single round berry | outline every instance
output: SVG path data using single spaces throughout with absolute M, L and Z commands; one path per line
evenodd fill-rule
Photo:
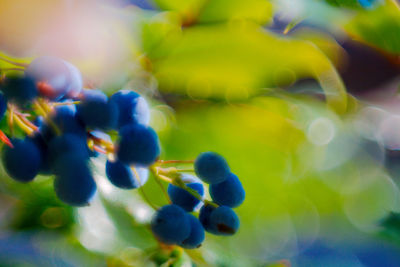
M 117 128 L 120 128 L 126 125 L 131 124 L 139 124 L 148 125 L 150 118 L 150 112 L 149 107 L 145 99 L 135 92 L 127 90 L 120 90 L 114 94 L 110 97 L 110 101 L 114 102 L 118 107 L 119 111 L 119 115 L 118 119 Z
M 33 79 L 23 76 L 8 76 L 4 81 L 1 87 L 1 89 L 5 96 L 9 101 L 17 103 L 19 105 L 25 105 L 30 103 L 34 99 L 38 96 L 38 90 Z
M 212 152 L 204 152 L 199 155 L 196 159 L 194 165 L 195 171 L 198 177 L 207 183 L 211 184 L 223 182 L 228 177 L 230 173 L 230 169 L 225 159 L 220 155 L 216 153 Z
M 160 153 L 160 149 L 159 145 L 158 136 L 152 128 L 144 126 L 139 124 L 135 125 L 133 123 L 122 128 L 120 132 L 120 139 L 117 150 L 117 155 L 118 159 L 127 164 L 133 164 L 147 166 L 155 162 L 158 157 Z
M 78 115 L 84 123 L 88 127 L 96 129 L 96 128 L 104 130 L 111 129 L 115 127 L 118 117 L 118 108 L 115 103 L 109 101 L 108 97 L 105 94 L 98 90 L 91 90 L 91 92 L 86 92 L 77 109 Z
M 11 143 L 13 144 L 13 148 L 6 146 L 3 147 L 2 154 L 2 160 L 5 170 L 10 177 L 20 182 L 28 182 L 34 179 L 38 173 L 41 165 L 41 155 L 39 149 L 31 140 L 27 139 L 23 140 L 19 139 L 10 139 Z
M 81 92 L 83 88 L 83 81 L 82 76 L 79 70 L 75 66 L 68 62 L 64 61 L 70 72 L 70 77 L 69 88 L 68 88 L 66 96 L 70 98 L 74 98 L 78 97 Z
M 26 76 L 33 78 L 37 84 L 41 95 L 48 98 L 52 100 L 57 100 L 62 98 L 68 91 L 70 87 L 71 83 L 71 72 L 66 63 L 66 62 L 61 59 L 55 57 L 47 56 L 43 56 L 37 58 L 33 60 L 25 70 Z
M 178 244 L 188 238 L 190 233 L 191 229 L 189 218 L 186 213 L 183 209 L 176 205 L 166 205 L 159 209 L 154 215 L 151 222 L 151 228 L 155 236 L 162 242 L 168 244 Z
M 3 93 L 1 91 L 0 94 L 0 120 L 2 119 L 7 109 L 7 100 Z
M 106 174 L 110 182 L 114 185 L 120 188 L 127 189 L 131 189 L 139 187 L 140 184 L 138 180 L 135 179 L 137 178 L 135 175 L 129 165 L 127 165 L 119 161 L 118 160 L 113 162 L 108 160 L 106 164 Z
M 182 247 L 188 249 L 192 249 L 199 248 L 204 240 L 205 236 L 205 232 L 203 227 L 199 220 L 194 216 L 191 214 L 186 214 L 189 218 L 191 229 L 190 233 L 188 238 L 178 244 Z
M 201 208 L 199 214 L 199 220 L 206 231 L 210 233 L 216 234 L 218 233 L 217 230 L 212 227 L 210 220 L 211 213 L 217 208 L 213 206 L 208 204 L 204 204 Z
M 240 223 L 239 219 L 235 212 L 230 208 L 225 206 L 219 206 L 219 207 L 212 211 L 210 215 L 209 222 L 211 229 L 213 229 L 213 233 L 217 235 L 232 235 L 236 233 L 239 227 Z
M 168 194 L 173 204 L 177 205 L 184 209 L 184 210 L 189 212 L 193 211 L 196 206 L 200 203 L 200 200 L 188 192 L 186 190 L 174 185 L 170 184 L 169 183 L 168 190 Z M 193 189 L 197 192 L 198 192 L 200 196 L 204 196 L 204 189 L 202 184 L 200 183 L 188 183 L 187 186 Z
M 244 201 L 245 197 L 245 192 L 241 183 L 237 176 L 235 174 L 231 173 L 228 178 L 224 181 L 220 183 L 216 184 L 211 184 L 209 187 L 209 191 L 212 198 L 215 203 L 233 208 L 239 206 Z
M 54 167 L 56 175 L 54 182 L 55 193 L 59 199 L 67 204 L 74 206 L 87 206 L 95 194 L 96 190 L 96 185 L 87 162 L 72 154 L 68 154 L 63 156 L 57 160 Z

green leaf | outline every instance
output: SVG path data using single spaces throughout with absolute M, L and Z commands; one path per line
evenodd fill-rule
M 181 14 L 185 23 L 202 23 L 221 22 L 228 21 L 232 19 L 248 19 L 261 24 L 264 24 L 272 19 L 272 5 L 269 1 L 263 0 L 249 0 L 245 1 L 235 0 L 155 0 L 156 4 L 162 9 L 176 11 Z
M 396 1 L 388 0 L 374 9 L 360 12 L 351 20 L 344 27 L 354 38 L 379 48 L 393 54 L 398 55 L 400 54 L 400 9 L 399 5 Z
M 310 42 L 273 34 L 252 23 L 235 23 L 209 26 L 198 26 L 184 29 L 180 35 L 176 35 L 172 38 L 167 38 L 155 49 L 148 54 L 153 66 L 153 71 L 159 82 L 160 88 L 163 92 L 184 94 L 196 99 L 216 99 L 241 100 L 265 92 L 263 88 L 267 88 L 287 85 L 305 77 L 313 77 L 318 80 L 325 91 L 328 102 L 332 108 L 340 112 L 345 112 L 347 103 L 345 89 L 341 80 L 328 57 Z

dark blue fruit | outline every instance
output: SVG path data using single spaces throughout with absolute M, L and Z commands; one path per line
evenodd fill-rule
M 7 109 L 7 100 L 3 93 L 1 91 L 0 94 L 0 120 L 2 119 Z
M 61 59 L 55 57 L 45 56 L 35 58 L 25 70 L 26 76 L 30 77 L 35 80 L 38 84 L 41 95 L 48 98 L 52 100 L 58 100 L 62 98 L 68 91 L 70 87 L 71 81 L 71 73 L 65 61 Z
M 121 129 L 120 134 L 120 139 L 117 152 L 118 159 L 123 162 L 127 164 L 135 164 L 140 165 L 147 166 L 153 163 L 158 157 L 160 153 L 160 148 L 157 134 L 155 132 L 152 128 L 148 127 L 138 124 L 136 125 L 132 124 L 126 126 Z
M 212 198 L 215 203 L 233 208 L 239 206 L 244 201 L 245 197 L 245 192 L 241 183 L 237 176 L 235 174 L 231 173 L 228 178 L 224 181 L 220 183 L 216 184 L 211 184 L 209 188 L 210 194 Z
M 96 129 L 106 130 L 114 128 L 117 122 L 118 116 L 118 108 L 115 103 L 109 101 L 108 97 L 105 94 L 98 90 L 91 90 L 90 92 L 86 92 L 78 107 L 77 111 L 78 115 L 84 123 L 87 126 L 91 128 Z
M 178 244 L 182 242 L 189 237 L 191 229 L 190 221 L 189 217 L 183 209 L 176 205 L 166 205 L 159 209 L 154 215 L 151 222 L 151 228 L 155 236 L 162 242 L 168 244 Z
M 96 190 L 96 185 L 87 162 L 72 154 L 68 154 L 59 158 L 55 163 L 54 168 L 56 175 L 54 182 L 55 193 L 59 199 L 67 204 L 74 206 L 87 206 L 95 194 Z
M 170 184 L 169 183 L 168 190 L 168 194 L 173 204 L 177 205 L 184 209 L 184 210 L 189 212 L 193 211 L 196 206 L 200 203 L 200 200 L 195 197 L 191 194 L 185 190 L 177 186 Z M 187 186 L 193 189 L 198 192 L 200 196 L 204 196 L 204 189 L 202 184 L 200 183 L 188 183 Z
M 71 134 L 63 134 L 65 135 L 58 136 L 52 139 L 48 144 L 48 152 L 50 164 L 51 168 L 57 162 L 59 158 L 65 155 L 70 154 L 76 158 L 83 161 L 87 160 L 89 156 L 88 153 L 88 148 L 85 139 L 77 135 Z
M 210 224 L 210 219 L 211 213 L 217 208 L 213 206 L 208 204 L 204 204 L 201 208 L 199 214 L 199 220 L 206 231 L 212 233 L 217 233 L 217 231 L 213 229 L 211 223 Z
M 17 103 L 19 105 L 25 105 L 29 103 L 33 100 L 38 96 L 38 90 L 36 86 L 34 81 L 30 78 L 22 76 L 8 76 L 4 81 L 1 87 L 2 92 L 3 92 L 5 97 L 10 101 Z
M 48 147 L 47 143 L 43 137 L 40 133 L 41 132 L 35 132 L 33 136 L 27 136 L 26 139 L 28 139 L 36 145 L 40 152 L 41 158 L 41 162 L 39 170 L 39 174 L 46 175 L 52 174 L 51 173 L 49 162 Z
M 108 160 L 106 164 L 106 174 L 111 183 L 116 186 L 120 188 L 127 189 L 131 189 L 139 187 L 140 185 L 139 181 L 138 181 L 136 176 L 131 169 L 130 166 L 123 163 L 119 161 L 118 160 L 113 162 L 109 160 Z
M 114 94 L 110 97 L 110 101 L 114 102 L 118 106 L 119 112 L 117 127 L 118 129 L 126 125 L 131 124 L 139 124 L 148 125 L 150 118 L 150 111 L 146 100 L 135 92 L 127 90 L 120 90 Z
M 194 165 L 195 171 L 198 177 L 207 183 L 212 184 L 223 182 L 228 177 L 230 173 L 230 169 L 225 159 L 220 155 L 216 153 L 212 152 L 204 152 L 199 155 L 196 159 Z
M 84 124 L 79 120 L 76 114 L 76 109 L 74 105 L 70 105 L 66 106 L 60 106 L 55 108 L 54 112 L 51 116 L 51 119 L 59 129 L 62 133 L 69 133 L 79 135 L 83 137 L 86 137 L 86 132 Z
M 219 235 L 232 235 L 236 233 L 239 227 L 240 223 L 239 219 L 235 212 L 230 208 L 225 206 L 220 206 L 211 212 L 209 219 L 209 223 L 210 227 L 213 231 L 214 234 Z
M 194 216 L 191 214 L 186 214 L 189 218 L 191 229 L 190 233 L 188 238 L 178 244 L 182 247 L 188 249 L 192 249 L 199 248 L 204 240 L 205 236 L 205 232 L 203 227 L 199 220 Z
M 24 140 L 18 139 L 11 139 L 12 145 L 13 143 L 13 148 L 6 146 L 3 147 L 2 154 L 2 159 L 3 165 L 8 175 L 15 180 L 22 182 L 28 182 L 34 179 L 37 174 L 38 174 L 41 163 L 41 156 L 40 152 L 38 148 L 33 142 L 28 139 Z

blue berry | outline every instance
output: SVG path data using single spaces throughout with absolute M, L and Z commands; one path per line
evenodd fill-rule
M 65 63 L 68 68 L 70 72 L 70 77 L 69 88 L 68 88 L 66 96 L 70 98 L 74 98 L 78 97 L 81 92 L 83 88 L 83 81 L 82 76 L 80 72 L 75 66 L 68 62 L 65 62 Z
M 191 194 L 185 190 L 177 186 L 170 184 L 169 183 L 168 190 L 168 194 L 173 204 L 177 205 L 184 209 L 184 210 L 189 212 L 193 211 L 195 207 L 199 204 L 200 200 L 195 197 Z M 200 183 L 188 183 L 187 186 L 193 189 L 199 193 L 202 197 L 204 194 L 204 189 L 202 184 Z
M 48 145 L 43 137 L 40 132 L 35 132 L 33 136 L 27 136 L 26 139 L 29 139 L 36 145 L 40 152 L 41 158 L 41 162 L 39 170 L 39 173 L 43 175 L 50 175 L 51 173 L 49 162 Z
M 105 130 L 111 129 L 115 127 L 118 117 L 118 108 L 115 103 L 109 101 L 108 97 L 105 94 L 98 90 L 91 90 L 91 92 L 86 92 L 81 102 L 78 106 L 78 115 L 84 123 L 87 126 L 91 128 Z
M 126 125 L 131 124 L 139 124 L 148 125 L 150 118 L 150 112 L 149 107 L 146 100 L 138 94 L 132 91 L 126 90 L 120 90 L 114 94 L 110 97 L 110 101 L 114 102 L 118 106 L 119 114 L 117 128 L 120 128 Z
M 211 214 L 216 208 L 213 206 L 208 204 L 204 204 L 201 208 L 199 214 L 199 220 L 206 231 L 215 234 L 217 234 L 217 231 L 213 229 L 211 224 L 210 222 L 210 218 Z
M 11 139 L 12 145 L 13 143 L 13 148 L 6 146 L 3 147 L 2 154 L 2 159 L 3 165 L 8 175 L 12 178 L 20 182 L 28 182 L 34 179 L 37 174 L 38 174 L 41 163 L 41 156 L 40 152 L 38 148 L 33 142 L 28 139 L 23 140 L 19 139 Z
M 241 183 L 237 176 L 235 174 L 231 173 L 229 177 L 224 181 L 220 183 L 216 184 L 211 184 L 209 188 L 210 194 L 214 202 L 220 205 L 224 205 L 233 208 L 239 206 L 244 200 L 245 196 L 245 192 Z
M 127 164 L 134 164 L 138 165 L 147 166 L 153 163 L 158 157 L 160 153 L 160 149 L 159 145 L 158 136 L 152 128 L 144 126 L 139 124 L 135 125 L 133 123 L 122 128 L 120 132 L 120 139 L 119 144 L 117 150 L 117 155 L 118 159 Z
M 52 114 L 51 119 L 56 125 L 62 133 L 69 133 L 78 135 L 84 137 L 86 137 L 86 132 L 84 124 L 79 120 L 76 114 L 75 106 L 73 105 L 71 105 L 66 106 L 60 106 L 55 108 L 55 113 Z
M 205 232 L 203 227 L 199 220 L 194 216 L 191 214 L 187 214 L 189 218 L 191 229 L 190 233 L 188 238 L 178 244 L 182 247 L 188 249 L 192 249 L 199 248 L 204 240 L 205 236 Z
M 5 97 L 10 101 L 17 103 L 19 105 L 25 105 L 29 103 L 38 96 L 38 90 L 35 84 L 34 80 L 28 77 L 20 76 L 8 76 L 4 81 L 3 85 L 1 87 L 2 92 L 3 92 Z
M 43 86 L 39 85 L 41 95 L 46 97 L 52 100 L 58 100 L 62 98 L 68 91 L 70 87 L 71 79 L 71 72 L 68 67 L 65 61 L 61 59 L 54 57 L 46 56 L 42 56 L 37 58 L 33 60 L 25 70 L 25 74 L 30 77 L 34 79 L 38 85 L 40 82 Z
M 50 167 L 54 165 L 58 159 L 65 155 L 70 154 L 77 158 L 81 159 L 83 162 L 89 158 L 87 145 L 84 139 L 77 135 L 67 133 L 56 137 L 51 140 L 48 145 L 48 151 L 50 163 Z
M 1 91 L 0 94 L 0 120 L 2 119 L 7 109 L 7 100 L 3 93 Z
M 159 209 L 154 215 L 151 222 L 151 228 L 155 236 L 162 242 L 168 244 L 178 244 L 188 238 L 190 234 L 191 228 L 189 217 L 183 209 L 176 205 L 166 205 Z
M 72 206 L 87 206 L 95 194 L 96 190 L 96 185 L 87 162 L 78 157 L 73 154 L 68 154 L 59 158 L 56 162 L 54 168 L 56 175 L 54 182 L 55 193 L 60 200 Z
M 236 233 L 239 227 L 240 223 L 239 219 L 235 212 L 230 208 L 225 206 L 220 206 L 211 212 L 209 219 L 209 223 L 210 227 L 213 231 L 214 234 L 219 235 L 232 235 Z
M 131 189 L 136 188 L 140 186 L 139 180 L 135 179 L 137 178 L 136 176 L 131 169 L 130 166 L 123 163 L 119 161 L 115 161 L 113 162 L 108 160 L 106 164 L 106 174 L 111 183 L 116 186 L 120 188 L 127 189 Z
M 207 183 L 212 184 L 223 182 L 228 177 L 230 173 L 230 169 L 225 159 L 220 155 L 216 153 L 212 152 L 204 152 L 199 155 L 196 159 L 194 165 L 195 171 L 198 177 Z

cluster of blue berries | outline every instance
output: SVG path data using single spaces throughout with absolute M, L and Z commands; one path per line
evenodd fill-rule
M 20 75 L 6 76 L 1 80 L 0 90 L 1 117 L 8 111 L 10 134 L 13 135 L 14 124 L 18 124 L 28 134 L 22 138 L 11 137 L 8 141 L 5 134 L 1 135 L 8 145 L 3 148 L 2 153 L 3 166 L 10 177 L 21 182 L 31 182 L 38 174 L 47 175 L 55 175 L 54 188 L 59 199 L 68 204 L 76 206 L 88 205 L 96 191 L 96 186 L 90 166 L 89 159 L 103 153 L 109 156 L 106 166 L 107 177 L 115 185 L 122 188 L 135 188 L 142 184 L 138 175 L 143 174 L 143 182 L 148 175 L 143 169 L 156 161 L 160 153 L 159 141 L 156 133 L 149 127 L 150 111 L 145 99 L 133 91 L 121 90 L 109 97 L 99 90 L 83 89 L 82 77 L 78 69 L 69 63 L 57 58 L 44 56 L 33 60 Z M 117 132 L 115 146 L 108 133 Z M 32 122 L 26 118 L 33 115 L 36 119 Z
M 231 172 L 226 160 L 220 155 L 213 152 L 206 152 L 199 155 L 194 163 L 194 170 L 196 174 L 201 180 L 209 185 L 209 192 L 213 201 L 204 200 L 204 190 L 203 185 L 197 177 L 192 176 L 178 175 L 168 187 L 168 194 L 172 204 L 164 206 L 156 212 L 152 220 L 151 225 L 152 230 L 156 237 L 162 242 L 168 244 L 175 244 L 185 248 L 191 249 L 199 247 L 205 238 L 205 231 L 215 235 L 232 235 L 236 233 L 239 227 L 239 218 L 232 209 L 241 205 L 245 197 L 245 192 L 237 176 Z M 198 218 L 191 214 L 200 203 L 204 202 L 200 209 Z
M 232 235 L 239 229 L 239 219 L 232 208 L 238 207 L 245 199 L 245 192 L 237 176 L 231 172 L 226 160 L 220 155 L 212 152 L 206 152 L 199 155 L 195 161 L 159 161 L 160 145 L 156 132 L 149 126 L 150 114 L 149 106 L 144 98 L 133 91 L 121 90 L 108 97 L 102 91 L 84 88 L 81 74 L 75 66 L 58 58 L 44 56 L 36 59 L 21 69 L 21 75 L 2 75 L 0 82 L 0 120 L 7 114 L 8 133 L 0 132 L 0 139 L 6 144 L 2 150 L 2 161 L 4 168 L 10 177 L 19 182 L 30 182 L 38 175 L 54 175 L 54 190 L 60 200 L 72 206 L 84 206 L 89 204 L 97 189 L 90 164 L 90 158 L 104 153 L 107 157 L 105 172 L 107 177 L 112 184 L 123 189 L 133 189 L 141 186 L 146 182 L 150 170 L 156 179 L 169 182 L 167 193 L 170 204 L 157 209 L 151 221 L 151 228 L 156 238 L 162 243 L 191 249 L 199 247 L 205 238 L 205 231 L 217 235 Z M 195 163 L 192 169 L 165 168 L 161 165 L 171 163 Z M 212 201 L 204 199 L 205 192 L 203 182 L 209 185 L 209 191 Z M 25 134 L 18 134 L 14 129 L 17 125 Z M 191 213 L 200 208 L 198 218 Z M 193 171 L 197 176 L 186 174 Z

